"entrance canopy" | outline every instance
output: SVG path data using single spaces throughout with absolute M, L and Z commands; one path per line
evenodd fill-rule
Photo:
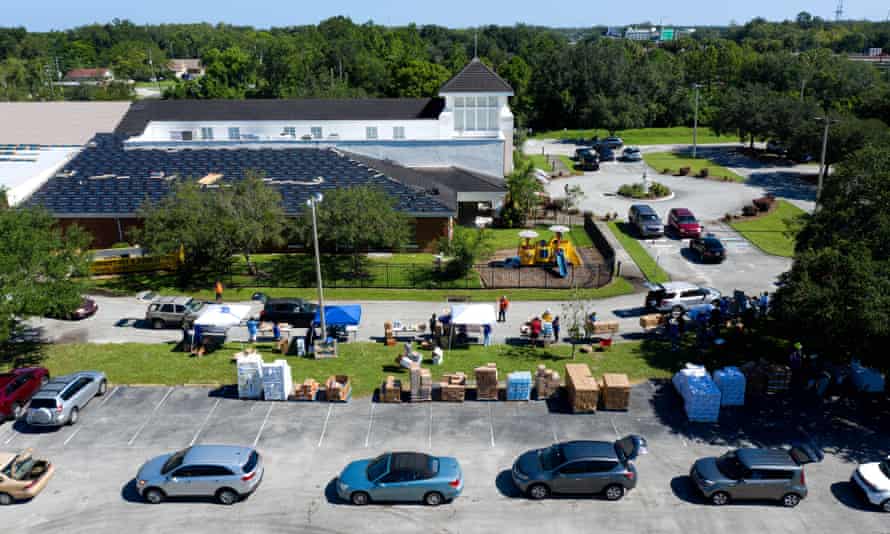
M 456 325 L 477 325 L 494 324 L 496 321 L 494 306 L 489 304 L 458 304 L 452 306 L 451 322 Z
M 330 306 L 324 306 L 326 325 L 331 326 L 358 326 L 360 322 L 362 313 L 360 305 L 332 305 Z M 313 321 L 313 325 L 320 325 L 320 312 L 318 310 Z

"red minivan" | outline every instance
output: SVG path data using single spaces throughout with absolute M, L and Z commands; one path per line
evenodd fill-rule
M 16 419 L 24 413 L 25 407 L 34 395 L 49 379 L 49 370 L 40 367 L 21 368 L 0 374 L 0 422 L 7 419 Z
M 676 235 L 683 237 L 695 238 L 700 237 L 702 230 L 702 226 L 689 209 L 683 208 L 674 208 L 669 211 L 667 223 L 668 228 Z

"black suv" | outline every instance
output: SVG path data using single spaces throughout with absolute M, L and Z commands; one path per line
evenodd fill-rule
M 317 309 L 317 305 L 297 298 L 283 298 L 281 299 L 268 299 L 265 304 L 260 316 L 261 320 L 271 322 L 286 323 L 298 328 L 309 328 L 315 316 Z
M 724 246 L 720 240 L 712 235 L 708 235 L 703 237 L 692 238 L 689 243 L 689 248 L 698 258 L 700 262 L 708 261 L 721 262 L 726 259 L 726 251 Z

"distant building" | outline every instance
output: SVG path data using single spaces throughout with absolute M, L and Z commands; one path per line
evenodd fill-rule
M 638 27 L 629 27 L 625 29 L 624 38 L 633 41 L 662 43 L 669 42 L 689 37 L 695 32 L 695 28 L 649 27 L 642 28 Z
M 168 62 L 167 67 L 174 75 L 178 79 L 186 79 L 184 80 L 194 79 L 202 76 L 205 74 L 205 70 L 200 59 L 172 59 Z
M 625 28 L 624 38 L 633 41 L 655 41 L 659 36 L 657 28 L 653 27 L 644 28 L 632 27 Z
M 112 70 L 108 68 L 79 68 L 70 70 L 64 77 L 64 81 L 77 84 L 96 84 L 114 81 L 114 76 Z

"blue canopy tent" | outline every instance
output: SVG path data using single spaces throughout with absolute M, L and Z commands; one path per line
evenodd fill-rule
M 324 307 L 326 324 L 329 326 L 358 326 L 361 319 L 361 305 L 331 305 Z M 314 326 L 320 326 L 320 311 L 316 311 L 315 317 L 313 321 Z

